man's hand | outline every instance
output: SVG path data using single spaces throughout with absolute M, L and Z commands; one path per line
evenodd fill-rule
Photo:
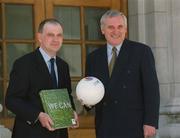
M 46 128 L 50 131 L 54 131 L 56 129 L 52 128 L 53 123 L 51 119 L 48 114 L 44 113 L 45 112 L 40 112 L 39 116 L 38 117 L 39 120 L 43 128 L 44 126 Z
M 89 108 L 93 108 L 91 107 L 93 106 L 85 104 L 82 99 L 77 99 L 81 104 L 81 105 L 85 106 Z
M 70 128 L 78 128 L 79 126 L 79 121 L 77 113 L 74 111 L 74 118 L 76 122 L 76 124 L 75 124 Z
M 144 138 L 148 138 L 154 136 L 156 133 L 156 128 L 152 126 L 146 125 L 143 126 L 144 132 Z

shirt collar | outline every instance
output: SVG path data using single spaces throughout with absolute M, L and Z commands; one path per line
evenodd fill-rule
M 40 46 L 39 50 L 42 55 L 44 60 L 46 61 L 44 62 L 49 62 L 49 61 L 52 57 L 50 57 Z M 56 59 L 56 57 L 53 57 L 54 58 Z
M 107 44 L 107 49 L 108 53 L 111 53 L 113 46 L 108 43 Z M 122 43 L 114 47 L 118 48 L 117 49 L 117 55 L 118 55 L 122 45 Z

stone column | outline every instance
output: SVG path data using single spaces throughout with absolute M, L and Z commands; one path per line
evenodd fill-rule
M 160 85 L 160 96 L 161 94 L 160 101 L 160 112 L 159 135 L 160 138 L 180 138 L 180 78 L 180 34 L 180 0 L 128 0 L 128 10 L 129 16 L 128 14 L 129 28 L 129 39 L 145 43 L 151 47 L 153 51 L 155 57 L 156 65 L 157 72 Z
M 161 108 L 162 118 L 161 118 L 163 123 L 164 120 L 164 125 L 161 127 L 159 132 L 161 137 L 166 138 L 180 138 L 180 63 L 180 36 L 180 1 L 178 0 L 170 0 L 170 3 L 168 0 L 169 8 L 169 16 L 170 28 L 169 37 L 170 45 L 172 56 L 171 64 L 172 66 L 172 77 L 170 93 L 170 98 L 167 103 L 166 105 L 165 105 Z

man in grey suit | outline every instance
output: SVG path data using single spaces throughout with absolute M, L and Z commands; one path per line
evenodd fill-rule
M 45 89 L 50 89 L 67 88 L 71 100 L 72 106 L 75 110 L 75 108 L 71 94 L 71 83 L 68 64 L 65 61 L 58 57 L 56 55 L 62 44 L 63 40 L 63 30 L 61 25 L 59 21 L 55 19 L 46 19 L 40 23 L 37 35 L 38 40 L 41 46 L 34 51 L 16 60 L 14 64 L 10 75 L 10 79 L 5 101 L 7 108 L 11 111 L 16 115 L 15 120 L 13 131 L 12 138 L 68 138 L 67 128 L 55 130 L 52 126 L 53 123 L 50 117 L 44 112 L 40 98 L 39 91 Z M 77 115 L 74 110 L 74 115 L 77 122 L 77 125 L 71 127 L 78 127 L 78 121 Z M 53 74 L 53 76 L 50 75 Z
M 95 105 L 95 113 L 96 135 L 97 138 L 147 138 L 151 136 L 154 136 L 158 127 L 159 107 L 159 86 L 156 72 L 155 67 L 155 63 L 154 58 L 152 52 L 150 48 L 144 44 L 132 41 L 126 39 L 127 25 L 127 21 L 126 16 L 122 13 L 118 11 L 113 10 L 109 10 L 102 16 L 101 21 L 101 30 L 107 40 L 107 44 L 105 46 L 98 49 L 89 54 L 87 58 L 87 63 L 86 76 L 92 76 L 96 77 L 102 81 L 105 87 L 105 95 L 101 102 Z

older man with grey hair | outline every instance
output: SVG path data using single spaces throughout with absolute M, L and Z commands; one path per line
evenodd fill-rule
M 144 44 L 132 41 L 126 39 L 127 25 L 127 21 L 126 16 L 122 13 L 118 11 L 114 10 L 108 10 L 102 17 L 100 22 L 102 34 L 104 35 L 107 42 L 105 46 L 98 49 L 89 54 L 87 59 L 87 63 L 86 76 L 94 76 L 101 80 L 105 87 L 105 95 L 102 101 L 95 106 L 96 138 L 147 138 L 151 136 L 154 136 L 158 127 L 159 107 L 159 86 L 155 67 L 155 63 L 153 55 L 150 47 Z

